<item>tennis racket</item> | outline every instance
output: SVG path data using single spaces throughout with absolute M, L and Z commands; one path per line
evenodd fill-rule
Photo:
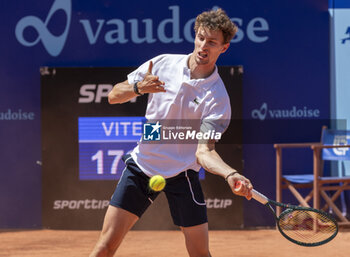
M 290 205 L 277 202 L 267 198 L 266 196 L 253 189 L 252 192 L 252 196 L 255 200 L 268 207 L 273 214 L 280 232 L 285 238 L 294 243 L 303 246 L 318 246 L 326 243 L 332 240 L 338 234 L 338 225 L 336 220 L 328 213 L 313 208 Z M 277 216 L 273 206 L 278 206 L 285 209 L 277 218 Z M 239 191 L 242 184 L 241 180 L 235 183 L 235 190 Z

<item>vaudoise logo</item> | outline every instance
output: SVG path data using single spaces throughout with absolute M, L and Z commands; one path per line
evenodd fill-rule
M 221 140 L 222 133 L 213 130 L 209 130 L 205 132 L 195 129 L 191 126 L 178 124 L 176 125 L 171 125 L 167 124 L 166 126 L 162 126 L 158 120 L 156 123 L 150 122 L 143 124 L 143 135 L 142 137 L 143 141 L 163 141 L 167 143 L 177 143 L 182 141 L 187 142 L 191 142 L 194 140 Z
M 253 109 L 251 113 L 251 117 L 254 119 L 258 119 L 262 121 L 266 119 L 290 119 L 311 118 L 316 118 L 320 117 L 320 110 L 318 109 L 311 109 L 305 106 L 301 108 L 297 107 L 298 106 L 293 106 L 289 109 L 269 109 L 267 104 L 268 103 L 264 102 L 259 109 Z
M 68 34 L 71 18 L 71 0 L 56 0 L 53 4 L 47 16 L 45 21 L 40 20 L 37 16 L 27 16 L 23 18 L 18 22 L 16 26 L 15 33 L 17 40 L 23 45 L 29 47 L 36 45 L 40 41 L 42 42 L 45 48 L 50 55 L 54 56 L 58 56 L 61 52 L 65 44 Z M 67 19 L 65 28 L 62 34 L 57 36 L 53 35 L 48 29 L 48 25 L 53 15 L 61 9 L 66 15 Z M 34 28 L 38 34 L 37 38 L 32 41 L 28 41 L 28 40 L 24 38 L 24 30 L 30 27 Z
M 87 40 L 91 47 L 98 43 L 111 45 L 132 43 L 137 44 L 152 44 L 156 43 L 165 44 L 169 44 L 173 43 L 177 44 L 185 42 L 193 43 L 194 37 L 193 27 L 195 20 L 194 18 L 182 21 L 181 18 L 181 9 L 179 5 L 174 5 L 168 6 L 169 16 L 157 22 L 150 17 L 130 18 L 126 20 L 116 17 L 111 17 L 108 19 L 78 19 L 72 16 L 72 0 L 54 0 L 54 1 L 44 21 L 37 16 L 31 15 L 21 18 L 16 25 L 15 30 L 15 35 L 19 43 L 27 47 L 31 47 L 37 45 L 40 41 L 46 50 L 50 55 L 55 57 L 60 55 L 66 44 L 71 25 L 71 21 L 79 21 L 74 28 L 80 28 L 86 37 L 80 40 Z M 247 39 L 254 43 L 262 43 L 268 40 L 269 25 L 267 20 L 262 17 L 254 17 L 250 20 L 243 21 L 241 17 L 230 18 L 239 26 L 239 30 L 231 41 L 231 43 L 237 43 L 245 39 Z M 55 13 L 63 11 L 66 17 L 64 30 L 59 36 L 49 31 L 49 24 L 55 24 L 54 20 Z M 37 35 L 34 39 L 26 37 L 25 29 L 35 29 Z M 85 4 L 99 4 L 99 1 L 93 1 Z M 213 6 L 212 10 L 220 7 Z M 164 12 L 163 9 L 158 11 Z

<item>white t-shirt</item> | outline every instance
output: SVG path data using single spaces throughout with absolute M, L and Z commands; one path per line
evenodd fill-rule
M 229 124 L 231 116 L 231 109 L 229 97 L 225 87 L 219 75 L 216 66 L 214 72 L 208 77 L 204 79 L 191 79 L 190 70 L 187 65 L 190 55 L 180 55 L 164 54 L 156 57 L 152 59 L 153 64 L 152 75 L 159 76 L 159 80 L 164 81 L 166 92 L 154 93 L 149 94 L 147 108 L 145 116 L 147 120 L 154 122 L 174 121 L 195 123 L 203 131 L 214 130 L 221 133 L 225 131 Z M 146 143 L 141 140 L 131 153 L 132 157 L 140 168 L 146 175 L 151 176 L 159 174 L 167 178 L 175 176 L 181 172 L 190 169 L 199 171 L 200 166 L 196 161 L 195 153 L 197 148 L 197 143 L 175 143 L 167 144 L 163 142 L 157 143 Z M 141 65 L 139 68 L 128 75 L 128 82 L 132 84 L 143 79 L 148 70 L 149 65 L 149 61 Z

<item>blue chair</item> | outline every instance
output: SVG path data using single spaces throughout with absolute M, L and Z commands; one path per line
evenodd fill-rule
M 328 210 L 336 215 L 340 219 L 339 225 L 350 225 L 347 215 L 346 204 L 344 200 L 344 190 L 350 190 L 350 175 L 345 175 L 344 162 L 350 160 L 350 131 L 344 130 L 333 130 L 323 126 L 322 131 L 321 141 L 313 143 L 301 143 L 275 144 L 274 147 L 276 150 L 276 200 L 282 203 L 282 190 L 289 189 L 293 196 L 297 199 L 301 206 L 310 206 L 309 201 L 313 199 L 313 208 L 320 209 L 321 198 L 325 206 L 321 206 L 323 210 Z M 291 149 L 302 148 L 311 149 L 313 156 L 313 172 L 308 174 L 303 174 L 299 175 L 293 174 L 284 175 L 282 165 L 282 149 Z M 340 169 L 335 169 L 327 176 L 324 175 L 324 161 L 335 161 L 340 162 Z M 341 196 L 342 212 L 334 202 Z M 280 214 L 280 208 L 278 208 L 276 213 Z M 306 194 L 307 190 L 301 190 L 299 189 L 310 189 Z

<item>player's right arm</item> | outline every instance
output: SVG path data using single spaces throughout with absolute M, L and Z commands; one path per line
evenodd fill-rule
M 135 83 L 129 84 L 128 80 L 124 81 L 116 84 L 113 88 L 108 95 L 108 100 L 110 104 L 124 103 L 139 95 L 134 90 Z M 146 72 L 145 76 L 142 81 L 136 82 L 136 85 L 139 93 L 142 94 L 150 93 L 167 92 L 164 88 L 164 82 L 159 80 L 159 77 L 152 74 L 153 63 L 150 61 L 147 73 Z
M 215 149 L 215 140 L 203 140 L 198 143 L 196 154 L 196 159 L 198 164 L 202 166 L 205 170 L 213 174 L 221 176 L 225 178 L 233 193 L 246 197 L 249 201 L 252 196 L 251 190 L 252 192 L 253 187 L 249 179 L 245 178 L 244 176 L 240 174 L 234 169 L 224 162 L 220 156 Z M 235 184 L 238 180 L 243 182 L 240 190 L 235 190 Z

